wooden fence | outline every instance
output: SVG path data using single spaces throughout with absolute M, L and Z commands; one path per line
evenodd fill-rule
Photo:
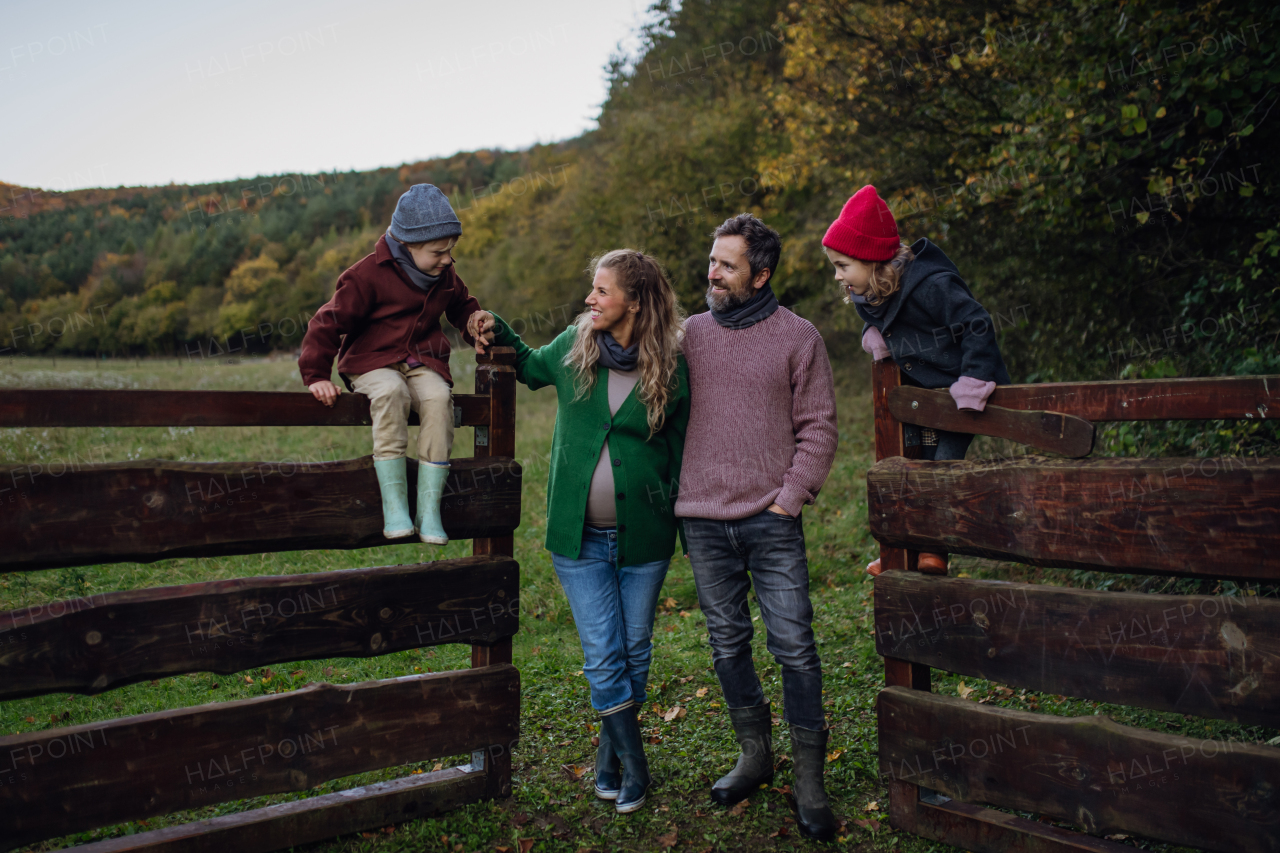
M 887 686 L 878 699 L 880 770 L 890 789 L 890 822 L 897 828 L 974 851 L 1132 851 L 1105 835 L 1134 835 L 1216 851 L 1280 851 L 1280 748 L 1202 738 L 1193 722 L 1179 736 L 1119 725 L 1105 717 L 1062 717 L 1004 709 L 929 692 L 932 667 L 1022 689 L 1280 728 L 1280 602 L 1274 598 L 1116 593 L 928 575 L 917 571 L 918 551 L 984 556 L 1041 566 L 1256 581 L 1280 581 L 1280 458 L 1061 459 L 1031 456 L 994 462 L 924 462 L 903 441 L 902 421 L 975 433 L 1001 434 L 1043 447 L 1066 439 L 1076 425 L 1045 438 L 1036 422 L 1274 418 L 1280 392 L 1280 376 L 1017 385 L 998 388 L 981 416 L 923 404 L 931 393 L 900 385 L 899 369 L 888 359 L 874 366 L 877 463 L 868 474 L 869 518 L 886 571 L 875 580 L 876 649 L 885 658 Z M 1083 830 L 1075 832 L 984 806 L 1027 812 Z
M 511 638 L 518 628 L 519 576 L 511 535 L 519 523 L 521 470 L 514 458 L 514 351 L 499 347 L 478 359 L 474 395 L 455 394 L 455 424 L 475 426 L 475 457 L 454 459 L 441 510 L 450 539 L 474 538 L 474 556 L 421 564 L 207 582 L 103 594 L 0 613 L 0 700 L 59 692 L 95 694 L 128 684 L 196 671 L 230 673 L 287 661 L 370 656 L 447 643 L 471 644 L 471 668 L 346 685 L 314 684 L 289 692 L 0 738 L 0 850 L 115 824 L 272 793 L 300 791 L 352 774 L 467 753 L 471 764 L 80 846 L 77 851 L 270 851 L 415 818 L 511 792 L 510 750 L 519 733 L 519 674 L 512 665 Z M 360 548 L 383 544 L 381 502 L 371 458 L 321 463 L 179 463 L 157 460 L 77 466 L 56 471 L 38 463 L 0 466 L 0 484 L 16 486 L 1 522 L 0 571 L 318 548 Z M 344 394 L 330 410 L 303 393 L 19 390 L 0 393 L 0 427 L 368 425 L 368 398 Z M 415 496 L 416 465 L 410 461 L 410 496 Z

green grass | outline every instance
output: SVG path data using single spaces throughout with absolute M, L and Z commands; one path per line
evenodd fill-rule
M 443 816 L 313 845 L 319 851 L 520 850 L 519 839 L 533 839 L 533 851 L 654 850 L 675 831 L 677 850 L 800 850 L 814 846 L 798 838 L 782 792 L 762 791 L 736 816 L 714 806 L 707 796 L 708 784 L 729 767 L 736 752 L 713 671 L 689 564 L 682 557 L 672 561 L 657 622 L 650 705 L 642 719 L 646 732 L 662 741 L 648 749 L 656 783 L 645 810 L 622 818 L 590 794 L 590 773 L 575 781 L 564 765 L 590 765 L 593 722 L 577 634 L 543 545 L 547 450 L 554 421 L 554 395 L 518 390 L 517 455 L 524 464 L 523 521 L 514 538 L 521 568 L 521 630 L 514 640 L 515 661 L 522 674 L 522 738 L 514 756 L 515 788 L 510 800 L 470 805 Z M 862 568 L 877 550 L 866 526 L 865 472 L 874 458 L 865 362 L 839 370 L 840 453 L 817 505 L 805 512 L 816 629 L 826 677 L 825 698 L 832 734 L 827 783 L 837 815 L 850 821 L 836 848 L 921 853 L 953 849 L 893 831 L 884 820 L 885 789 L 876 777 L 874 699 L 884 680 L 871 633 L 871 583 Z M 310 681 L 350 682 L 466 667 L 468 648 L 446 646 L 367 659 L 341 659 L 285 664 L 231 676 L 195 673 L 122 688 L 96 697 L 57 695 L 0 703 L 0 734 L 27 732 L 287 690 Z M 369 453 L 368 428 L 292 428 L 106 429 L 0 429 L 0 460 L 46 464 L 150 458 L 196 461 L 354 458 Z M 471 543 L 456 541 L 443 550 L 394 545 L 360 551 L 311 551 L 100 566 L 0 575 L 0 611 L 64 597 L 220 578 L 312 572 L 464 555 Z M 5 387 L 59 387 L 302 390 L 293 361 L 286 358 L 203 362 L 199 368 L 175 361 L 105 362 L 34 359 L 0 363 L 0 394 Z M 1065 715 L 1108 713 L 1121 723 L 1180 733 L 1257 742 L 1276 732 L 1020 691 L 1006 697 L 995 685 L 966 678 L 966 687 L 994 705 Z M 433 768 L 430 762 L 335 780 L 307 792 L 262 797 L 90 832 L 27 848 L 41 851 L 329 792 Z M 780 674 L 758 635 L 756 663 L 769 698 L 781 708 Z M 1037 571 L 962 559 L 953 570 L 990 577 Z M 956 696 L 961 678 L 935 672 L 935 690 Z M 458 388 L 470 390 L 470 364 L 455 358 Z M 667 723 L 655 711 L 679 704 L 687 715 Z M 469 454 L 471 431 L 459 430 L 455 456 Z M 790 783 L 789 765 L 783 764 L 775 785 Z M 1070 583 L 1073 573 L 1058 572 L 1052 582 Z M 1173 850 L 1165 845 L 1143 842 L 1144 849 Z

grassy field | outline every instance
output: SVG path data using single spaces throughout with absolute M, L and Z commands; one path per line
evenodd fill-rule
M 729 767 L 736 751 L 710 663 L 705 630 L 687 560 L 673 560 L 657 622 L 651 701 L 641 721 L 661 742 L 649 748 L 656 784 L 644 811 L 622 818 L 590 794 L 591 775 L 573 772 L 591 762 L 593 721 L 576 633 L 542 543 L 547 457 L 554 417 L 554 395 L 519 390 L 517 455 L 524 464 L 523 515 L 514 543 L 522 571 L 521 628 L 513 643 L 523 685 L 522 739 L 515 755 L 515 792 L 510 800 L 469 806 L 443 816 L 311 846 L 320 851 L 544 851 L 689 849 L 722 851 L 807 849 L 813 845 L 798 838 L 783 795 L 791 773 L 783 762 L 774 790 L 762 792 L 733 814 L 711 804 L 706 792 L 710 782 Z M 874 699 L 884 680 L 871 635 L 871 582 L 862 569 L 876 549 L 866 529 L 865 472 L 874 457 L 865 362 L 839 370 L 840 449 L 829 482 L 805 517 L 818 641 L 826 675 L 825 702 L 833 731 L 827 779 L 837 815 L 848 821 L 837 848 L 918 853 L 949 848 L 891 831 L 885 819 L 885 791 L 875 771 Z M 311 681 L 352 682 L 467 666 L 468 648 L 448 646 L 375 658 L 300 662 L 228 676 L 197 672 L 88 697 L 61 694 L 0 704 L 0 734 L 14 734 L 288 690 Z M 369 454 L 368 428 L 0 429 L 0 459 L 9 462 L 108 461 L 152 458 L 193 461 L 344 459 Z M 0 575 L 0 611 L 60 598 L 210 579 L 298 573 L 409 562 L 468 554 L 470 542 L 454 542 L 444 549 L 395 545 L 361 551 L 313 551 L 111 565 Z M 0 394 L 12 387 L 302 390 L 291 358 L 231 362 L 7 360 L 0 366 Z M 969 679 L 967 696 L 1001 706 L 1066 715 L 1107 713 L 1123 724 L 1255 743 L 1276 736 L 1274 731 L 1029 693 Z M 27 848 L 41 851 L 329 792 L 433 767 L 429 762 L 334 781 L 304 793 L 270 796 L 100 830 Z M 952 573 L 1070 583 L 1074 576 L 957 559 Z M 757 667 L 771 700 L 781 708 L 780 673 L 757 636 Z M 957 696 L 961 679 L 935 672 L 935 691 Z M 455 357 L 459 389 L 470 390 L 472 366 Z M 454 456 L 470 453 L 471 430 L 460 430 Z M 687 713 L 666 723 L 662 713 L 678 705 Z M 1163 845 L 1128 841 L 1147 850 L 1173 850 Z

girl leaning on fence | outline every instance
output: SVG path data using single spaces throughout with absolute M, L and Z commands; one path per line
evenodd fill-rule
M 862 346 L 877 361 L 891 356 L 900 369 L 903 383 L 929 389 L 948 388 L 959 410 L 982 411 L 997 385 L 1010 383 L 990 315 L 975 298 L 953 262 L 933 243 L 924 237 L 909 246 L 900 238 L 895 217 L 872 185 L 865 186 L 849 199 L 822 239 L 824 251 L 835 268 L 835 278 L 865 323 Z M 973 436 L 969 434 L 905 425 L 904 434 L 907 446 L 921 445 L 921 458 L 933 461 L 963 460 Z M 946 555 L 923 552 L 918 555 L 921 571 L 945 571 Z M 878 558 L 867 567 L 872 575 L 881 573 Z

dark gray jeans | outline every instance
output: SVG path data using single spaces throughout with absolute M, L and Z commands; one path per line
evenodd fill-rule
M 753 664 L 751 643 L 754 634 L 747 596 L 753 584 L 767 634 L 766 646 L 782 669 L 785 720 L 804 729 L 821 730 L 826 726 L 822 706 L 822 675 L 812 627 L 813 612 L 808 590 L 809 579 L 802 520 L 765 511 L 747 518 L 729 521 L 692 518 L 682 519 L 701 606 L 707 620 L 714 667 L 729 708 L 755 707 L 766 701 Z

